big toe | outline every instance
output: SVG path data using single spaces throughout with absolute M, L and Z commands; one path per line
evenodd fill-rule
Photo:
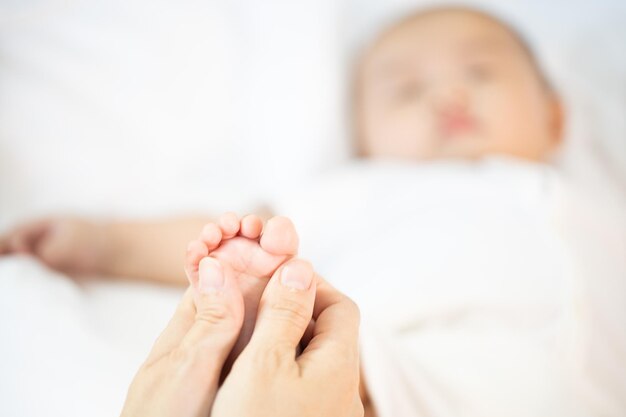
M 275 255 L 293 255 L 297 254 L 299 243 L 299 239 L 294 226 L 290 219 L 281 216 L 277 216 L 270 219 L 265 226 L 260 241 L 261 247 L 266 251 Z

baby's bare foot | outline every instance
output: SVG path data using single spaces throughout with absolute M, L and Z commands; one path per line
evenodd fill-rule
M 270 219 L 264 226 L 262 220 L 257 215 L 250 215 L 239 219 L 234 213 L 228 213 L 220 217 L 217 223 L 209 223 L 203 229 L 199 238 L 191 242 L 188 247 L 185 268 L 189 281 L 197 288 L 199 284 L 199 273 L 210 274 L 214 268 L 222 268 L 224 274 L 233 274 L 239 284 L 243 294 L 245 306 L 245 313 L 243 325 L 240 335 L 224 367 L 223 376 L 228 373 L 233 362 L 249 341 L 252 334 L 256 318 L 259 300 L 268 281 L 277 268 L 287 260 L 297 254 L 299 240 L 292 222 L 287 218 L 278 216 Z

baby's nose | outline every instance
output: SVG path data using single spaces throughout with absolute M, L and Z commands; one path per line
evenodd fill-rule
M 445 115 L 448 114 L 454 114 L 467 111 L 469 104 L 469 100 L 468 93 L 464 87 L 459 85 L 447 83 L 434 87 L 431 93 L 431 104 L 437 114 Z

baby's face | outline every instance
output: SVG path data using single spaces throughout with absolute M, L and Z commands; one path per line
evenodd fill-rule
M 359 144 L 365 156 L 417 159 L 448 157 L 475 158 L 488 154 L 506 154 L 541 161 L 560 140 L 561 118 L 558 100 L 545 85 L 523 47 L 505 27 L 485 16 L 468 11 L 450 10 L 424 14 L 393 28 L 377 41 L 364 58 L 357 80 L 355 121 Z

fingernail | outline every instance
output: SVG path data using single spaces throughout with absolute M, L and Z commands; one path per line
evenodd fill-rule
M 200 261 L 199 270 L 199 288 L 200 292 L 207 294 L 222 288 L 224 284 L 224 276 L 222 268 L 218 261 L 207 256 Z
M 305 290 L 309 288 L 311 284 L 313 276 L 313 272 L 311 266 L 307 263 L 303 261 L 293 261 L 282 268 L 280 278 L 282 285 L 283 285 L 291 289 L 301 290 Z

